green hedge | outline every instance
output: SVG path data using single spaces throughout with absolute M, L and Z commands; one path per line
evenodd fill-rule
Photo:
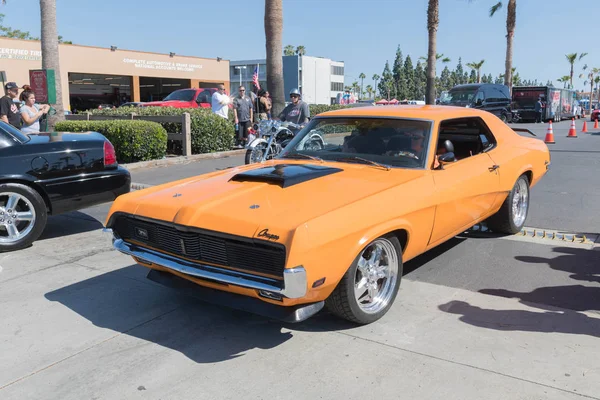
M 324 112 L 347 108 L 351 107 L 348 105 L 342 105 L 336 104 L 334 105 L 309 105 L 309 109 L 311 117 L 311 118 L 314 117 L 319 114 Z
M 231 150 L 235 142 L 235 131 L 233 122 L 233 114 L 230 109 L 230 121 L 226 120 L 214 114 L 210 108 L 185 108 L 163 107 L 121 107 L 114 109 L 92 110 L 91 115 L 127 116 L 133 113 L 142 116 L 166 116 L 181 115 L 186 112 L 190 113 L 191 120 L 192 142 L 192 153 L 197 154 Z M 181 124 L 175 123 L 160 123 L 167 132 L 181 132 Z
M 100 121 L 61 121 L 57 123 L 54 129 L 59 132 L 78 132 L 95 131 L 104 135 L 114 146 L 118 162 L 123 163 L 160 159 L 166 157 L 167 143 L 167 132 L 160 124 L 148 121 L 130 120 L 104 120 Z

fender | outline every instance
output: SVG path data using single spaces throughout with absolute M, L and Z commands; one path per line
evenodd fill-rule
M 269 142 L 266 139 L 262 138 L 255 138 L 251 143 L 247 145 L 247 149 L 253 149 L 259 144 L 264 143 L 265 145 Z

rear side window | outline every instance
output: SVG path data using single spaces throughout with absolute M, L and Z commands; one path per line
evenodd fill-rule
M 455 150 L 455 155 L 458 160 L 464 159 L 493 149 L 496 143 L 495 139 L 487 125 L 480 117 L 469 117 L 467 118 L 462 118 L 446 120 L 440 124 L 439 144 L 446 140 L 450 140 Z
M 30 138 L 15 128 L 13 126 L 2 121 L 0 121 L 0 137 L 10 141 L 22 143 L 29 142 Z

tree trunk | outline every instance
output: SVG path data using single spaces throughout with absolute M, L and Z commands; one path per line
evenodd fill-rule
M 59 56 L 58 37 L 56 19 L 56 0 L 40 0 L 41 26 L 41 40 L 42 62 L 42 69 L 54 69 L 55 75 L 56 103 L 50 105 L 56 110 L 56 115 L 48 115 L 48 131 L 53 131 L 55 123 L 65 119 L 64 114 L 64 109 L 62 95 L 61 75 L 59 64 Z
M 513 46 L 513 42 L 514 34 L 516 23 L 516 0 L 509 0 L 507 16 L 507 48 L 506 52 L 505 73 L 505 84 L 509 89 L 509 93 L 513 94 L 512 93 L 512 68 Z
M 439 21 L 439 0 L 429 0 L 427 15 L 429 36 L 428 45 L 427 81 L 426 96 L 426 104 L 435 104 L 436 91 L 435 84 L 437 52 L 436 47 L 436 38 Z
M 276 117 L 279 115 L 285 106 L 285 100 L 282 57 L 282 41 L 283 19 L 283 11 L 282 0 L 265 0 L 265 13 L 264 22 L 266 41 L 266 60 L 268 89 L 273 100 L 272 109 L 272 115 Z
M 479 68 L 477 71 L 477 83 L 481 83 L 481 74 Z

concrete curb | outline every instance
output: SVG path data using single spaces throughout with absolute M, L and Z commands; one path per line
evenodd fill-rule
M 153 160 L 127 164 L 119 164 L 129 171 L 139 169 L 166 166 L 186 164 L 200 161 L 208 159 L 217 159 L 246 154 L 246 149 L 240 149 L 238 150 L 234 150 L 219 152 L 198 154 L 190 156 L 181 156 L 165 158 L 166 159 Z

